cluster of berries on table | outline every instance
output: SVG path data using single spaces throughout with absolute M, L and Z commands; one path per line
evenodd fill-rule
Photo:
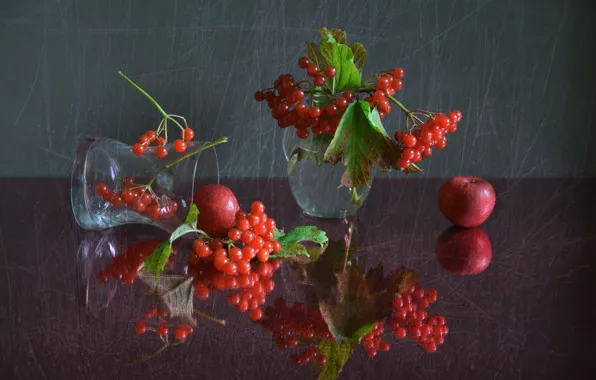
M 304 303 L 298 302 L 289 307 L 283 298 L 277 298 L 272 306 L 266 308 L 264 312 L 265 316 L 261 322 L 262 326 L 272 331 L 273 338 L 278 348 L 283 349 L 287 349 L 301 346 L 303 348 L 301 352 L 292 356 L 292 361 L 297 364 L 306 364 L 312 361 L 319 365 L 325 364 L 328 358 L 322 353 L 317 351 L 316 347 L 323 338 L 333 342 L 333 338 L 318 308 L 311 308 L 307 309 Z
M 129 244 L 125 246 L 123 254 L 115 256 L 109 264 L 98 274 L 98 278 L 101 283 L 107 283 L 110 277 L 118 281 L 122 281 L 124 284 L 131 285 L 138 276 L 138 269 L 146 258 L 151 255 L 160 242 L 159 240 L 150 240 L 146 241 L 140 241 Z M 172 261 L 173 255 L 169 257 Z
M 133 178 L 127 176 L 124 180 L 124 185 L 121 191 L 110 190 L 106 184 L 101 183 L 96 186 L 96 193 L 103 198 L 104 201 L 116 207 L 121 206 L 134 210 L 155 220 L 172 218 L 175 214 L 178 208 L 177 202 L 165 196 L 159 197 L 148 187 L 144 185 L 135 184 Z
M 250 311 L 250 318 L 254 321 L 261 319 L 263 314 L 260 306 L 265 303 L 266 294 L 273 291 L 275 284 L 271 277 L 280 266 L 280 261 L 276 259 L 270 259 L 270 255 L 280 252 L 281 246 L 279 241 L 275 240 L 274 233 L 276 226 L 275 220 L 266 215 L 264 203 L 256 201 L 252 204 L 250 213 L 240 210 L 236 214 L 236 220 L 234 225 L 228 232 L 228 240 L 216 238 L 206 241 L 202 239 L 196 239 L 193 243 L 193 251 L 188 254 L 189 275 L 195 277 L 195 291 L 198 298 L 203 300 L 208 298 L 210 289 L 228 289 L 233 291 L 228 294 L 228 302 L 241 312 Z
M 144 154 L 147 148 L 148 148 L 152 145 L 156 145 L 154 153 L 159 158 L 163 158 L 167 157 L 168 153 L 167 141 L 165 137 L 159 136 L 164 129 L 158 129 L 157 131 L 149 130 L 139 137 L 138 142 L 132 146 L 132 150 L 135 155 L 140 156 Z M 181 138 L 174 141 L 172 147 L 175 151 L 180 153 L 185 152 L 190 143 L 186 142 L 193 140 L 195 135 L 194 130 L 188 127 L 184 128 L 181 127 Z
M 174 338 L 180 342 L 185 341 L 188 336 L 193 333 L 193 328 L 185 323 L 175 325 L 171 325 L 167 319 L 168 315 L 167 310 L 158 310 L 155 306 L 144 312 L 144 316 L 135 323 L 135 332 L 140 335 L 145 333 L 148 331 L 152 331 L 162 338 L 164 338 L 170 334 L 170 330 L 174 327 L 173 332 Z
M 398 162 L 399 166 L 404 169 L 410 166 L 410 164 L 419 162 L 423 159 L 432 155 L 432 147 L 439 149 L 444 149 L 447 144 L 447 134 L 457 131 L 457 124 L 462 118 L 462 113 L 458 110 L 454 110 L 447 115 L 440 113 L 436 114 L 425 111 L 412 111 L 408 117 L 413 121 L 413 127 L 406 133 L 399 130 L 395 132 L 395 139 L 403 146 L 401 156 Z M 417 115 L 429 118 L 426 122 L 422 122 Z

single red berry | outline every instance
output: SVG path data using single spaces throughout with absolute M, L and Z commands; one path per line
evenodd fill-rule
M 229 262 L 226 262 L 223 268 L 224 273 L 227 275 L 232 276 L 237 274 L 238 272 L 236 263 L 231 261 L 227 261 Z
M 399 296 L 398 296 L 394 298 L 392 303 L 394 308 L 399 308 L 403 307 L 404 303 L 403 304 L 403 299 Z
M 327 66 L 324 70 L 324 73 L 327 78 L 331 78 L 335 77 L 336 73 L 336 69 L 335 67 L 330 65 L 331 66 Z
M 420 328 L 422 336 L 430 335 L 433 331 L 432 327 L 430 325 L 426 324 L 425 324 Z
M 303 57 L 301 57 L 298 62 L 300 68 L 305 69 L 308 67 L 309 63 L 310 63 L 308 58 L 305 56 Z
M 261 223 L 261 219 L 259 215 L 250 213 L 247 218 L 249 222 L 252 227 L 256 226 Z
M 238 273 L 243 274 L 249 274 L 251 271 L 251 267 L 249 261 L 244 259 L 243 257 L 236 262 L 236 265 Z M 242 256 L 242 252 L 241 250 L 241 254 Z
M 313 77 L 313 78 L 317 76 L 319 72 L 317 65 L 310 63 L 309 63 L 307 67 L 307 72 L 308 76 Z
M 101 183 L 96 186 L 96 193 L 101 196 L 108 194 L 109 190 L 106 184 Z
M 179 326 L 175 331 L 174 334 L 175 338 L 180 341 L 184 341 L 187 337 L 187 330 L 183 326 Z
M 268 251 L 264 249 L 260 249 L 257 254 L 257 256 L 260 262 L 265 262 L 267 261 L 269 257 L 269 253 Z
M 416 288 L 412 293 L 413 296 L 418 300 L 424 298 L 425 292 L 424 294 L 424 289 L 420 287 L 416 287 Z
M 428 157 L 432 155 L 432 148 L 429 146 L 424 146 L 424 148 L 421 152 L 422 157 L 424 158 Z
M 324 76 L 319 74 L 319 75 L 316 76 L 313 81 L 314 85 L 320 87 L 324 86 L 326 82 L 326 80 Z
M 245 231 L 249 229 L 250 227 L 250 222 L 246 219 L 241 219 L 236 221 L 236 228 L 241 231 Z
M 408 160 L 403 158 L 399 158 L 401 159 L 398 159 L 398 165 L 403 169 L 407 169 L 411 164 L 412 163 Z
M 243 232 L 236 228 L 233 228 L 228 231 L 228 238 L 233 242 L 240 240 L 242 233 Z
M 388 76 L 383 76 L 377 80 L 376 84 L 376 88 L 379 90 L 385 91 L 390 87 L 391 83 L 391 82 Z
M 240 248 L 234 247 L 228 251 L 228 258 L 232 261 L 237 262 L 237 261 L 242 259 L 242 251 Z
M 263 248 L 265 242 L 263 238 L 260 236 L 255 236 L 253 240 L 250 243 L 251 246 L 256 249 L 260 249 Z
M 437 315 L 434 317 L 437 322 L 437 325 L 442 326 L 446 325 L 446 320 L 444 316 L 440 315 Z
M 279 241 L 276 240 L 272 242 L 273 246 L 273 248 L 272 252 L 274 253 L 278 253 L 281 249 L 281 245 Z
M 434 120 L 436 125 L 440 127 L 442 129 L 446 129 L 450 126 L 451 122 L 451 119 L 445 115 L 441 113 L 436 115 Z
M 388 352 L 390 349 L 390 344 L 388 342 L 384 341 L 380 341 L 379 344 L 378 349 L 379 347 L 379 351 L 384 352 Z
M 138 143 L 136 144 L 134 144 L 132 150 L 135 155 L 140 156 L 144 153 L 145 149 L 145 148 L 142 144 Z
M 254 99 L 259 102 L 261 102 L 265 100 L 265 95 L 263 91 L 258 91 L 254 93 Z
M 115 193 L 110 197 L 109 202 L 114 206 L 119 206 L 123 204 L 124 202 L 124 201 L 121 196 L 120 196 L 116 193 Z
M 145 333 L 146 331 L 146 322 L 143 320 L 138 320 L 136 323 L 135 327 L 136 333 L 140 335 Z
M 146 136 L 151 140 L 153 140 L 156 136 L 156 132 L 152 130 L 149 130 L 145 132 L 145 136 Z
M 195 295 L 201 300 L 205 300 L 209 298 L 209 293 L 210 293 L 209 289 L 206 285 L 202 283 L 199 283 L 195 285 Z
M 398 79 L 400 79 L 404 77 L 404 69 L 400 67 L 396 67 L 393 73 L 393 76 Z
M 252 203 L 251 208 L 251 213 L 256 214 L 261 214 L 265 212 L 265 206 L 262 202 L 258 201 L 256 201 Z
M 421 309 L 425 309 L 429 307 L 429 302 L 426 298 L 419 300 L 419 306 Z
M 406 147 L 410 147 L 410 148 L 415 146 L 417 142 L 416 138 L 413 135 L 409 134 L 405 134 L 403 138 L 403 142 Z
M 444 149 L 446 147 L 447 143 L 447 139 L 444 135 L 444 137 L 438 141 L 435 145 L 436 148 L 439 149 Z
M 335 103 L 338 109 L 343 109 L 347 107 L 348 102 L 345 98 L 341 97 L 337 99 L 336 99 Z
M 381 90 L 377 90 L 373 95 L 373 99 L 375 103 L 381 103 L 387 101 L 387 99 L 385 93 Z
M 298 129 L 297 132 L 297 136 L 302 139 L 304 139 L 308 138 L 309 134 L 309 133 L 308 129 Z
M 303 99 L 305 95 L 304 94 L 303 90 L 299 89 L 296 89 L 292 94 L 292 100 L 294 101 L 290 103 L 294 103 L 299 101 Z
M 355 96 L 356 95 L 352 92 L 349 91 L 345 91 L 342 93 L 342 97 L 346 99 L 348 102 L 352 102 L 354 100 Z
M 462 115 L 461 111 L 457 110 L 453 110 L 455 111 L 450 112 L 448 116 L 452 121 L 453 122 L 457 123 L 458 122 L 462 119 Z
M 436 301 L 438 298 L 438 291 L 434 288 L 429 288 L 426 292 L 426 300 L 427 298 L 429 302 L 436 302 Z
M 433 341 L 427 341 L 424 345 L 425 350 L 428 352 L 435 352 L 437 349 L 437 344 Z
M 182 139 L 178 139 L 174 141 L 173 146 L 174 150 L 177 152 L 181 153 L 187 150 L 187 145 Z
M 255 322 L 263 318 L 263 312 L 259 307 L 252 309 L 249 314 L 251 320 Z
M 323 354 L 318 354 L 315 359 L 317 365 L 322 366 L 327 362 L 327 357 Z
M 184 129 L 183 134 L 183 139 L 187 141 L 193 140 L 195 135 L 194 130 L 188 127 Z
M 321 108 L 316 106 L 314 106 L 309 109 L 309 116 L 312 118 L 318 118 L 320 115 L 321 117 Z
M 167 148 L 166 148 L 163 146 L 159 146 L 155 148 L 155 153 L 158 158 L 165 158 L 168 154 Z
M 414 338 L 415 339 L 420 338 L 422 335 L 421 329 L 417 327 L 415 327 L 410 329 L 410 336 Z
M 391 86 L 389 90 L 388 91 L 392 89 L 392 90 L 396 91 L 400 90 L 403 86 L 403 81 L 402 83 L 401 79 L 395 79 L 391 84 Z
M 156 329 L 156 333 L 161 336 L 164 336 L 168 334 L 168 328 L 163 324 L 159 324 Z
M 407 330 L 405 328 L 401 327 L 398 327 L 394 332 L 395 337 L 399 339 L 401 339 L 405 338 L 407 334 Z

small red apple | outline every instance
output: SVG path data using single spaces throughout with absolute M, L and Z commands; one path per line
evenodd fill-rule
M 439 191 L 438 201 L 440 210 L 446 218 L 454 224 L 461 227 L 473 227 L 478 226 L 486 220 L 494 209 L 495 201 L 495 192 L 491 184 L 487 181 L 478 177 L 462 176 L 458 176 L 449 179 L 442 185 Z
M 198 222 L 197 224 L 198 228 L 203 230 L 213 237 L 226 237 L 229 229 L 234 225 L 236 212 L 240 209 L 236 198 L 234 194 L 228 187 L 217 184 L 211 184 L 203 186 L 196 190 L 192 197 L 199 210 Z
M 439 238 L 436 245 L 436 254 L 438 262 L 443 268 L 452 273 L 468 275 L 481 273 L 488 267 L 492 259 L 492 247 L 487 234 L 481 227 L 464 228 L 453 226 L 443 233 Z

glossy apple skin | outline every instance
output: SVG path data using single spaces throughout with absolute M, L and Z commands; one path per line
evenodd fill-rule
M 464 228 L 453 226 L 448 229 L 438 238 L 436 246 L 436 256 L 439 263 L 444 269 L 452 273 L 464 275 L 472 275 L 481 273 L 488 267 L 492 259 L 492 246 L 486 232 L 480 227 Z
M 236 212 L 239 210 L 238 202 L 234 194 L 228 187 L 217 184 L 210 184 L 201 187 L 194 192 L 193 199 L 199 210 L 198 223 L 198 228 L 203 230 L 213 237 L 226 237 L 229 229 L 234 225 Z
M 457 176 L 449 179 L 440 187 L 438 198 L 439 208 L 442 213 L 449 221 L 457 226 L 464 227 L 473 227 L 478 226 L 484 222 L 490 215 L 494 209 L 496 197 L 495 192 L 491 184 L 487 181 L 479 177 L 461 176 Z

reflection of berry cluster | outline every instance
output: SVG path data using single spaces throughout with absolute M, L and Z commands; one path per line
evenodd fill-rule
M 167 319 L 168 313 L 164 310 L 159 310 L 155 307 L 153 307 L 144 314 L 143 318 L 137 321 L 135 327 L 136 333 L 140 335 L 145 333 L 147 331 L 153 331 L 162 338 L 164 338 L 169 334 L 171 325 Z M 184 341 L 193 331 L 192 327 L 191 327 L 186 324 L 175 325 L 174 336 L 177 341 Z M 157 322 L 154 327 L 147 325 L 155 319 L 157 319 Z
M 135 184 L 131 177 L 125 177 L 123 189 L 120 191 L 111 191 L 106 184 L 101 183 L 96 186 L 96 193 L 102 197 L 105 202 L 109 202 L 113 206 L 124 206 L 152 218 L 156 220 L 172 218 L 175 214 L 178 208 L 178 203 L 164 196 L 160 198 L 147 186 Z
M 166 137 L 160 137 L 159 134 L 165 133 L 165 128 L 161 128 L 162 123 L 157 131 L 150 130 L 140 136 L 137 143 L 133 145 L 132 152 L 138 156 L 143 155 L 145 151 L 151 144 L 156 145 L 155 154 L 158 158 L 165 158 L 168 154 L 168 150 L 166 146 L 167 142 Z M 184 128 L 180 127 L 182 131 L 181 139 L 175 140 L 172 146 L 175 151 L 180 153 L 186 151 L 187 147 L 186 141 L 191 141 L 194 137 L 194 131 L 189 127 Z
M 204 299 L 209 298 L 209 288 L 222 289 L 241 289 L 240 292 L 233 292 L 228 295 L 228 302 L 235 306 L 238 311 L 243 312 L 250 310 L 250 318 L 255 321 L 262 318 L 262 310 L 258 307 L 265 303 L 265 295 L 273 290 L 275 284 L 271 278 L 280 265 L 280 260 L 269 260 L 270 254 L 280 252 L 281 244 L 274 237 L 276 222 L 265 213 L 265 207 L 262 202 L 254 202 L 251 206 L 251 213 L 247 213 L 241 210 L 237 212 L 235 226 L 228 231 L 228 238 L 226 242 L 217 238 L 207 242 L 201 239 L 196 239 L 193 244 L 193 252 L 188 253 L 189 274 L 195 277 L 195 288 L 197 297 Z
M 142 241 L 133 243 L 126 246 L 122 255 L 115 256 L 110 264 L 105 267 L 103 271 L 99 273 L 98 277 L 101 283 L 107 283 L 109 276 L 124 283 L 129 285 L 133 283 L 137 276 L 137 270 L 143 262 L 146 257 L 150 256 L 160 242 L 159 240 L 151 240 L 149 241 Z M 173 254 L 170 258 L 174 258 Z
M 458 123 L 462 117 L 461 111 L 455 110 L 447 115 L 440 113 L 436 114 L 425 111 L 412 111 L 410 117 L 414 124 L 415 128 L 407 133 L 399 130 L 395 132 L 395 139 L 404 146 L 399 163 L 400 167 L 404 169 L 410 166 L 411 163 L 419 163 L 422 159 L 432 155 L 432 147 L 439 149 L 444 149 L 447 144 L 447 133 L 456 132 Z M 423 124 L 416 114 L 429 118 Z
M 304 303 L 296 303 L 288 308 L 285 302 L 282 298 L 277 298 L 273 307 L 268 307 L 265 311 L 265 317 L 261 323 L 266 328 L 272 330 L 273 334 L 273 338 L 277 346 L 282 349 L 296 347 L 299 343 L 308 346 L 300 353 L 292 356 L 293 362 L 297 364 L 305 364 L 313 360 L 319 365 L 323 365 L 327 360 L 326 356 L 316 350 L 317 344 L 323 339 L 333 340 L 326 324 L 318 309 L 310 309 L 307 311 Z
M 420 345 L 425 348 L 427 352 L 433 352 L 437 350 L 437 347 L 444 343 L 444 338 L 448 331 L 445 318 L 439 314 L 429 317 L 427 309 L 429 305 L 436 301 L 438 297 L 437 289 L 431 288 L 425 292 L 423 288 L 419 287 L 413 287 L 408 291 L 396 296 L 393 300 L 394 315 L 389 321 L 389 327 L 398 339 L 402 339 L 408 336 L 416 341 Z

